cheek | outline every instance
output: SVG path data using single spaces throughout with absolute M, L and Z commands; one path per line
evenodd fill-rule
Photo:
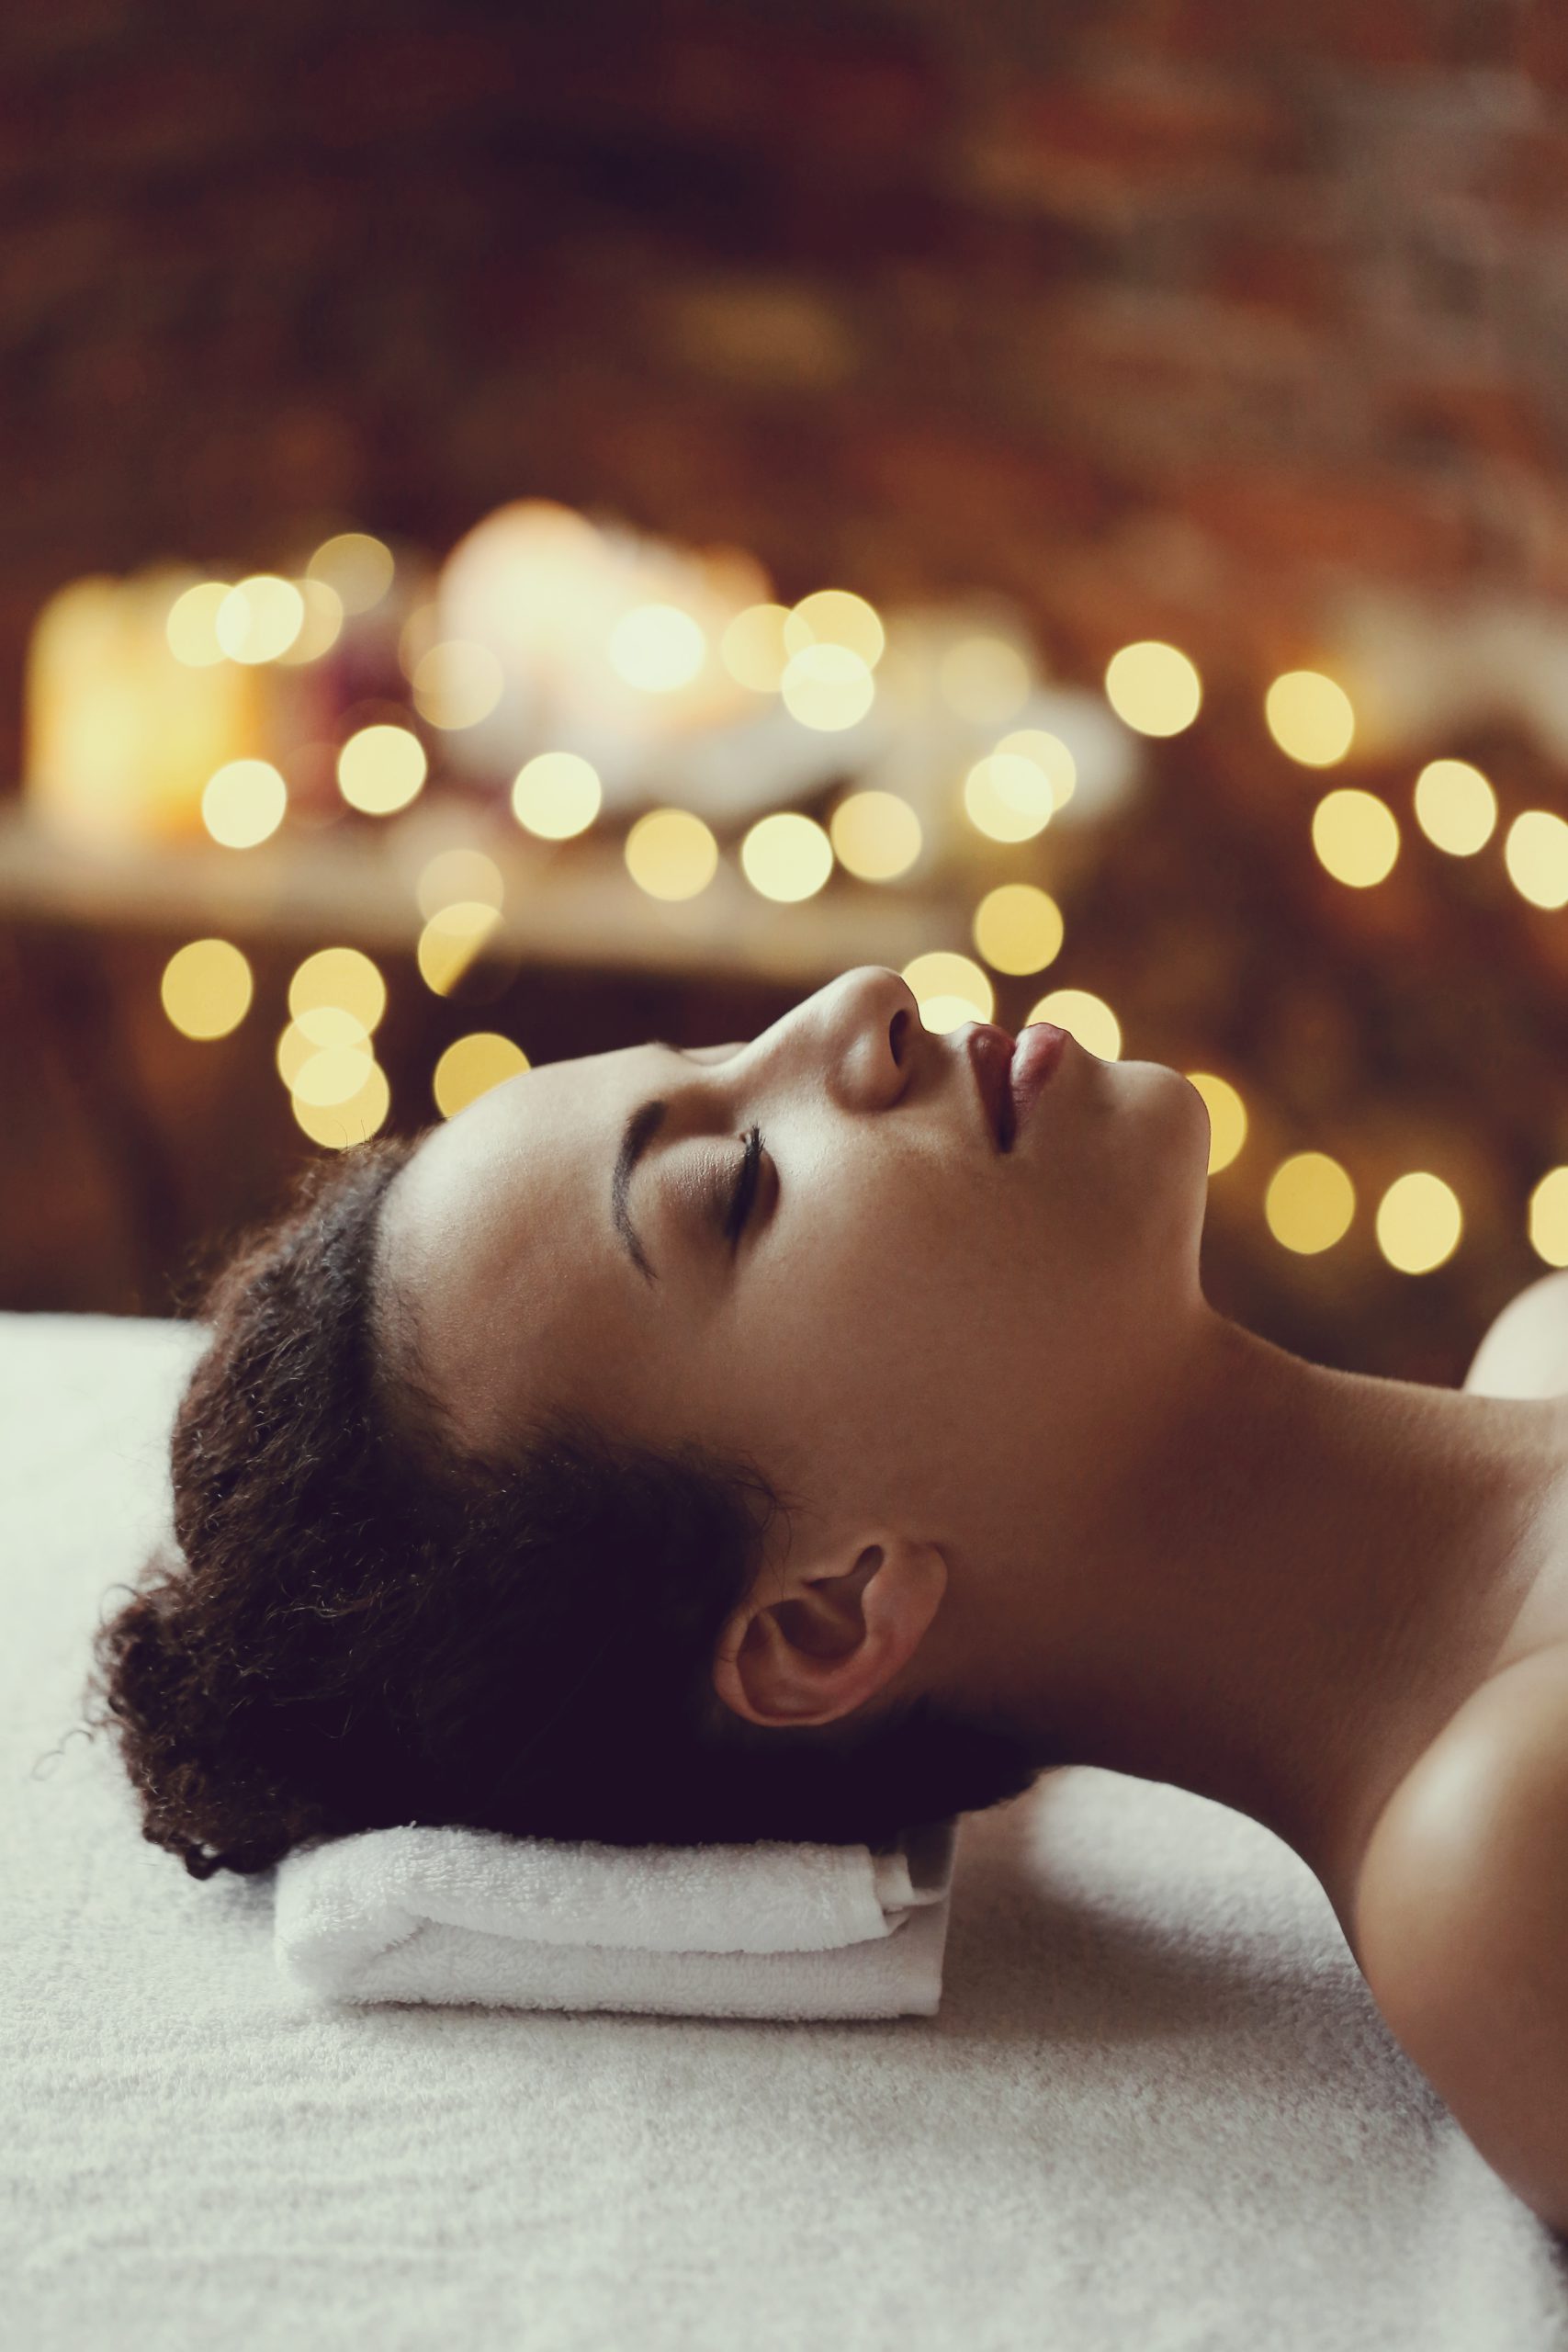
M 707 1385 L 718 1411 L 746 1421 L 749 1443 L 763 1449 L 788 1443 L 808 1463 L 826 1453 L 888 1442 L 888 1431 L 927 1404 L 934 1387 L 956 1378 L 973 1379 L 985 1353 L 988 1283 L 968 1251 L 953 1245 L 953 1224 L 906 1199 L 897 1224 L 883 1208 L 852 1223 L 847 1216 L 815 1221 L 809 1246 L 784 1247 L 752 1268 L 744 1305 L 710 1365 Z

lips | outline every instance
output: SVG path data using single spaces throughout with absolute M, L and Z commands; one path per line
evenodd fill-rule
M 1009 1073 L 1013 1136 L 1023 1126 L 1032 1103 L 1060 1064 L 1069 1039 L 1069 1033 L 1055 1023 L 1032 1022 L 1019 1033 Z
M 974 1074 L 982 1105 L 998 1153 L 1010 1149 L 1015 1127 L 1010 1073 L 1015 1041 L 1007 1032 L 992 1023 L 976 1023 L 967 1030 L 964 1047 Z

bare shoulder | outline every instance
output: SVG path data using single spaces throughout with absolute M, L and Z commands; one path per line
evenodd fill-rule
M 1398 1789 L 1372 1834 L 1358 1881 L 1353 1935 L 1357 1959 L 1386 2022 L 1485 2160 L 1551 2228 L 1568 2235 L 1568 1647 L 1551 1647 L 1518 1660 L 1475 1691 Z
M 1545 1397 L 1568 1392 L 1568 1268 L 1551 1272 L 1529 1283 L 1505 1305 L 1487 1329 L 1466 1374 L 1462 1388 L 1470 1393 L 1515 1397 Z
M 1568 2237 L 1568 1640 L 1553 1639 L 1519 1657 L 1476 1689 L 1401 1783 L 1376 1825 L 1359 1871 L 1349 1935 L 1358 1962 L 1387 2024 L 1491 2166 L 1551 2229 Z M 1484 1334 L 1462 1385 L 1469 1394 L 1542 1399 L 1568 1395 L 1568 1268 L 1534 1280 L 1504 1306 Z

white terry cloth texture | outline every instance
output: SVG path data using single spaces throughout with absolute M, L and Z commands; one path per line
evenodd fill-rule
M 450 1826 L 406 1826 L 307 1844 L 288 1855 L 276 1870 L 275 1948 L 285 1980 L 326 2000 L 351 2003 L 389 2001 L 729 2017 L 857 2018 L 935 2014 L 939 2004 L 957 1822 L 913 1826 L 888 1849 L 772 1841 L 733 1846 L 629 1849 L 600 1843 L 535 1840 Z
M 197 1883 L 141 1837 L 133 1800 L 107 1740 L 69 1739 L 91 1631 L 166 1517 L 166 1425 L 199 1335 L 172 1322 L 0 1315 L 0 2271 L 6 2338 L 34 2352 L 1568 2352 L 1568 2250 L 1491 2172 L 1383 2026 L 1316 1881 L 1260 1826 L 1182 1792 L 1079 1767 L 961 1825 L 940 2009 L 932 2017 L 813 2023 L 401 2005 L 348 2008 L 303 2000 L 280 1982 L 273 1952 L 274 1874 Z

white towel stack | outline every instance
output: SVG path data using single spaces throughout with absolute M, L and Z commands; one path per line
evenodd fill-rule
M 957 1826 L 956 1818 L 911 1827 L 889 1849 L 790 1843 L 646 1849 L 514 1838 L 496 1832 L 412 1825 L 301 1845 L 277 1865 L 274 1946 L 280 1972 L 298 1987 L 331 2003 L 408 2002 L 747 2018 L 841 2018 L 935 2014 L 940 2003 Z

